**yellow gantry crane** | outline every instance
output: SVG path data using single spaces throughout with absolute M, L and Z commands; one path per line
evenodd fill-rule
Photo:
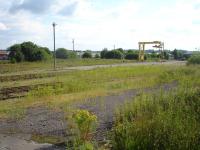
M 158 41 L 155 41 L 151 42 L 141 42 L 137 43 L 139 44 L 139 61 L 144 61 L 145 49 L 145 45 L 148 44 L 156 44 L 152 47 L 157 48 L 158 48 L 160 52 L 161 56 L 160 54 L 160 59 L 164 58 L 163 57 L 164 46 L 164 42 Z

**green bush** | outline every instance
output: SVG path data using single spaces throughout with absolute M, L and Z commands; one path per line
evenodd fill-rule
M 58 48 L 56 51 L 56 58 L 65 59 L 69 58 L 68 57 L 68 54 L 66 49 L 62 48 Z
M 113 51 L 109 51 L 105 54 L 105 58 L 108 59 L 122 59 L 123 57 L 123 53 L 121 51 L 117 50 L 111 50 Z
M 100 58 L 100 56 L 101 55 L 97 54 L 96 53 L 95 58 Z
M 92 58 L 92 55 L 90 51 L 88 51 L 84 52 L 84 54 L 82 56 L 82 58 Z
M 138 52 L 136 52 L 129 50 L 125 55 L 125 59 L 132 60 L 137 60 L 139 56 Z
M 48 48 L 44 47 L 37 46 L 37 45 L 31 42 L 24 42 L 21 44 L 15 44 L 8 48 L 8 51 L 10 51 L 9 58 L 12 61 L 10 62 L 14 62 L 14 60 L 17 62 L 21 62 L 25 60 L 26 61 L 36 61 L 47 60 L 49 57 L 50 59 L 51 53 Z
M 192 55 L 188 60 L 188 64 L 200 64 L 200 53 L 196 53 Z
M 105 58 L 106 54 L 108 51 L 108 50 L 109 49 L 105 48 L 101 51 L 100 55 L 102 59 Z
M 120 150 L 124 149 L 129 150 L 137 149 L 140 150 L 149 149 L 147 150 L 164 149 L 169 149 L 184 150 L 191 149 L 196 150 L 200 149 L 200 89 L 194 89 L 184 88 L 174 93 L 175 92 L 166 94 L 154 95 L 149 96 L 143 95 L 139 97 L 132 102 L 127 104 L 124 108 L 120 109 L 117 115 L 117 118 L 115 122 L 115 126 L 112 133 L 113 141 L 113 149 Z

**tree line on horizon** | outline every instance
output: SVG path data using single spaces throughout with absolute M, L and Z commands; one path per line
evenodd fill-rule
M 15 44 L 11 46 L 7 49 L 10 53 L 9 54 L 9 59 L 12 63 L 19 62 L 27 61 L 31 62 L 36 61 L 43 61 L 54 58 L 53 57 L 54 53 L 51 51 L 46 47 L 42 47 L 29 41 L 30 42 L 24 42 L 20 44 Z M 82 55 L 81 58 L 89 58 L 108 59 L 121 59 L 134 60 L 138 60 L 139 55 L 139 51 L 137 50 L 126 50 L 126 51 L 121 48 L 118 48 L 113 50 L 109 50 L 105 47 L 100 53 L 95 55 L 95 56 L 92 55 L 92 51 L 90 50 L 85 51 Z M 58 48 L 56 51 L 56 58 L 63 59 L 73 59 L 80 58 L 77 53 L 76 51 L 68 50 L 64 48 Z M 174 51 L 166 51 L 166 49 L 163 53 L 163 58 L 167 60 L 171 57 L 172 57 L 176 60 L 184 60 L 189 58 L 189 56 L 184 54 L 183 52 L 175 49 Z M 150 59 L 157 59 L 161 57 L 160 54 L 159 54 L 154 51 L 153 52 L 149 54 L 145 54 L 145 60 Z

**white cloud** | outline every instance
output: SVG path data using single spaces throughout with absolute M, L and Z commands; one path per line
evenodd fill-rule
M 198 0 L 175 0 L 163 1 L 155 0 L 151 1 L 143 0 L 131 0 L 121 1 L 120 4 L 114 6 L 107 4 L 110 2 L 104 2 L 107 7 L 97 9 L 95 5 L 95 1 L 89 0 L 55 0 L 51 6 L 48 14 L 37 15 L 29 13 L 26 13 L 22 11 L 16 14 L 1 13 L 0 16 L 6 24 L 0 23 L 0 30 L 8 29 L 12 31 L 12 36 L 7 36 L 8 42 L 14 40 L 21 41 L 32 40 L 37 43 L 52 48 L 52 28 L 51 24 L 54 20 L 58 25 L 56 28 L 56 39 L 57 47 L 62 47 L 71 48 L 71 39 L 75 37 L 77 49 L 92 49 L 99 50 L 105 47 L 112 48 L 115 43 L 117 47 L 128 48 L 138 48 L 137 42 L 145 40 L 143 41 L 161 40 L 165 42 L 166 48 L 170 49 L 179 48 L 192 50 L 196 47 L 200 47 L 200 42 L 197 40 L 200 39 L 200 19 L 199 15 L 200 11 L 199 4 L 200 4 Z M 64 10 L 69 6 L 74 6 L 73 10 L 67 11 L 68 16 L 58 13 Z M 13 34 L 20 34 L 14 37 Z
M 3 31 L 8 30 L 8 28 L 5 24 L 0 22 L 0 30 L 5 30 Z

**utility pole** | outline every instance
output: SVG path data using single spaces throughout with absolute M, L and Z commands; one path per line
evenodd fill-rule
M 115 44 L 114 46 L 114 51 L 115 49 Z
M 54 21 L 52 25 L 53 25 L 53 32 L 54 46 L 54 70 L 56 70 L 56 56 L 55 43 L 55 26 L 57 25 Z
M 75 50 L 74 47 L 74 39 L 72 39 L 73 48 L 73 52 Z

